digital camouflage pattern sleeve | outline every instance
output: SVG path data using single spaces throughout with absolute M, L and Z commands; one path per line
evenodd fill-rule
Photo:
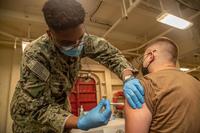
M 56 133 L 62 133 L 64 130 L 65 123 L 67 119 L 71 114 L 69 110 L 69 103 L 66 99 L 66 92 L 70 91 L 77 76 L 80 69 L 80 59 L 76 60 L 69 64 L 64 60 L 62 58 L 54 46 L 49 40 L 48 36 L 44 35 L 35 41 L 28 47 L 27 47 L 23 56 L 21 70 L 21 76 L 16 88 L 11 104 L 11 116 L 14 121 L 13 126 L 13 133 L 45 133 L 49 132 Z M 86 35 L 84 38 L 85 43 L 84 48 L 82 54 L 83 57 L 86 56 L 104 65 L 119 76 L 121 79 L 123 70 L 129 68 L 134 70 L 121 53 L 118 49 L 114 47 L 104 39 L 91 35 Z
M 107 41 L 104 39 L 103 38 L 92 35 L 86 35 L 84 39 L 84 40 L 86 43 L 84 47 L 83 56 L 86 56 L 91 58 L 100 63 L 108 68 L 117 75 L 118 75 L 118 77 L 122 79 L 122 73 L 125 69 L 129 69 L 133 71 L 133 72 L 137 72 L 137 69 L 133 68 L 133 67 L 126 59 L 118 49 L 113 46 Z
M 46 38 L 43 36 L 31 44 L 25 51 L 22 61 L 21 72 L 20 79 L 17 85 L 11 104 L 11 114 L 13 121 L 14 119 L 13 126 L 13 133 L 45 133 L 49 132 L 56 133 L 62 133 L 64 130 L 65 123 L 67 119 L 71 114 L 64 104 L 64 100 L 67 98 L 64 94 L 61 100 L 55 98 L 57 97 L 52 95 L 53 93 L 57 94 L 60 98 L 59 92 L 53 92 L 58 88 L 51 88 L 50 84 L 51 80 L 50 68 L 51 66 L 49 56 L 44 53 L 49 50 L 49 46 L 45 44 L 42 44 L 46 42 L 42 39 Z M 57 78 L 59 81 L 59 74 Z

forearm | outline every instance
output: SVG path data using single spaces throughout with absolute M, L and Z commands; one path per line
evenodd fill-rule
M 11 107 L 11 113 L 12 119 L 20 125 L 32 125 L 33 123 L 33 128 L 36 122 L 38 124 L 42 127 L 46 127 L 48 129 L 49 127 L 49 129 L 59 133 L 62 133 L 65 127 L 65 124 L 67 120 L 68 116 L 69 116 L 72 114 L 66 110 L 63 109 L 62 106 L 55 103 L 53 104 L 48 104 L 45 100 L 44 98 L 40 98 L 38 97 L 37 99 L 32 97 L 24 91 L 23 91 L 19 88 L 17 88 L 12 100 Z
M 70 115 L 66 121 L 65 126 L 65 128 L 69 129 L 78 128 L 77 126 L 78 120 L 79 118 L 77 116 L 71 115 L 71 117 Z
M 69 117 L 70 119 L 71 113 L 66 110 L 62 109 L 63 108 L 59 105 L 49 105 L 46 109 L 44 108 L 40 110 L 38 110 L 38 113 L 42 115 L 40 115 L 35 119 L 42 125 L 48 125 L 55 131 L 59 133 L 62 133 L 64 131 L 66 123 L 66 120 L 67 122 Z
M 112 71 L 122 79 L 122 73 L 125 69 L 130 68 L 128 69 L 133 69 L 133 71 L 136 71 L 136 69 L 132 68 L 132 65 L 130 64 L 119 50 L 111 45 L 109 42 L 102 38 L 97 37 L 92 35 L 88 36 L 85 38 L 86 44 L 84 48 L 83 56 L 87 56 L 102 64 L 108 68 Z
M 107 48 L 106 47 L 106 46 L 104 47 L 108 50 L 105 51 L 105 53 L 101 53 L 98 55 L 99 56 L 93 59 L 95 60 L 107 67 L 107 68 L 116 74 L 119 78 L 123 79 L 123 71 L 126 73 L 128 71 L 124 71 L 126 69 L 131 69 L 131 65 L 128 62 L 123 55 L 122 56 L 118 50 L 113 48 L 108 44 Z

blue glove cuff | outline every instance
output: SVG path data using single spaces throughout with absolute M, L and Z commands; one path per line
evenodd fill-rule
M 85 131 L 89 130 L 89 129 L 86 125 L 80 124 L 85 122 L 81 122 L 81 118 L 79 118 L 77 125 L 78 129 L 85 130 Z

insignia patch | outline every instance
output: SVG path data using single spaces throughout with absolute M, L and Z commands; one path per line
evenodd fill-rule
M 28 68 L 37 75 L 37 77 L 41 79 L 42 80 L 47 81 L 48 77 L 49 77 L 50 73 L 46 67 L 43 67 L 45 66 L 40 63 L 40 62 L 33 60 L 31 60 L 30 63 L 27 64 Z

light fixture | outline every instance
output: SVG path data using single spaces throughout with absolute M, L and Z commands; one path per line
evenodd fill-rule
M 165 13 L 161 13 L 157 18 L 157 21 L 171 26 L 176 28 L 181 29 L 183 30 L 188 28 L 192 26 L 193 24 L 190 22 L 186 20 L 171 14 L 166 12 L 163 12 Z
M 180 68 L 181 71 L 186 72 L 190 70 L 189 68 Z
M 25 47 L 29 44 L 31 43 L 28 41 L 23 41 L 22 39 L 22 52 L 24 52 Z

